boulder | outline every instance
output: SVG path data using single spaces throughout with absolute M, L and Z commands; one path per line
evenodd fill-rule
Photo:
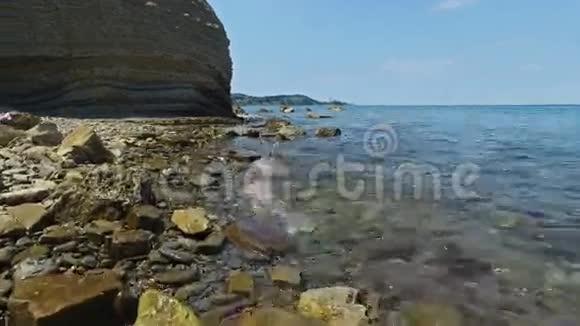
M 341 131 L 339 128 L 329 127 L 321 127 L 316 130 L 315 135 L 318 137 L 324 138 L 327 137 L 335 137 L 341 135 Z
M 13 140 L 17 138 L 23 137 L 27 134 L 23 131 L 19 130 L 13 128 L 9 126 L 3 125 L 0 124 L 0 147 L 2 147 L 6 146 Z
M 199 207 L 197 208 L 191 208 L 184 210 L 175 210 L 171 218 L 172 222 L 176 225 L 179 230 L 188 235 L 197 235 L 207 233 L 210 229 L 209 221 L 206 216 L 206 212 L 204 208 Z
M 176 299 L 156 290 L 148 290 L 140 296 L 137 319 L 134 326 L 160 326 L 164 325 L 179 326 L 201 326 L 201 323 L 193 311 L 187 306 Z
M 46 208 L 42 204 L 36 203 L 29 203 L 11 207 L 8 207 L 7 212 L 12 216 L 29 231 L 36 231 L 50 223 L 50 216 L 47 212 Z
M 101 140 L 91 127 L 85 125 L 81 125 L 66 137 L 63 141 L 57 152 L 61 156 L 70 158 L 77 164 L 88 163 L 101 164 L 99 163 L 112 162 L 114 159 L 114 155 L 107 149 L 106 149 Z
M 27 130 L 37 125 L 41 122 L 40 118 L 34 115 L 24 112 L 12 111 L 2 116 L 0 120 L 0 124 L 12 127 L 19 130 Z
M 0 102 L 29 112 L 38 111 L 58 114 L 90 116 L 179 115 L 227 116 L 233 117 L 230 95 L 230 83 L 232 75 L 232 63 L 229 54 L 229 44 L 224 27 L 206 0 L 186 1 L 151 1 L 129 2 L 122 0 L 102 0 L 65 3 L 55 7 L 53 3 L 26 0 L 12 3 L 3 7 L 3 11 L 10 21 L 2 30 L 2 35 L 10 35 L 0 54 Z
M 50 122 L 42 122 L 33 128 L 27 131 L 27 133 L 32 143 L 39 146 L 56 146 L 60 145 L 63 139 L 63 135 L 59 130 L 57 124 Z
M 64 325 L 122 325 L 116 317 L 113 308 L 113 301 L 122 285 L 118 275 L 110 270 L 100 270 L 83 276 L 74 274 L 48 275 L 15 281 L 13 292 L 8 302 L 8 307 L 11 317 L 11 325 L 57 326 Z
M 327 322 L 329 326 L 343 326 L 360 325 L 368 323 L 368 319 L 366 315 L 366 309 L 363 305 L 356 303 L 358 295 L 358 290 L 347 287 L 333 287 L 327 288 L 312 289 L 302 293 L 297 306 L 298 311 L 304 316 L 320 320 Z

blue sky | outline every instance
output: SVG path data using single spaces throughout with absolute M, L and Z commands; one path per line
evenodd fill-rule
M 580 103 L 580 0 L 255 0 L 209 0 L 225 25 L 232 44 L 231 50 L 234 62 L 233 91 L 258 95 L 269 95 L 285 93 L 303 93 L 319 99 L 335 98 L 361 104 L 513 104 Z

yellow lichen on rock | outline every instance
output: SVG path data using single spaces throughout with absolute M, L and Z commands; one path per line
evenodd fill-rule
M 139 303 L 137 320 L 134 325 L 139 326 L 201 326 L 199 319 L 191 309 L 174 298 L 166 295 L 159 291 L 155 290 L 149 290 L 141 295 Z

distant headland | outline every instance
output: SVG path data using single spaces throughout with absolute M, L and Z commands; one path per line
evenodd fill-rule
M 237 104 L 241 106 L 254 105 L 288 105 L 292 106 L 309 105 L 346 105 L 347 103 L 339 101 L 334 100 L 325 102 L 316 100 L 305 95 L 298 94 L 290 95 L 259 96 L 253 96 L 240 93 L 233 93 L 232 98 Z

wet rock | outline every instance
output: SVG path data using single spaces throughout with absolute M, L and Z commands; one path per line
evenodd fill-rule
M 143 230 L 129 230 L 127 231 L 118 231 L 113 234 L 110 246 L 110 252 L 112 257 L 119 259 L 127 258 L 144 255 L 147 255 L 151 249 L 151 246 L 154 236 L 151 232 Z
M 259 113 L 272 113 L 272 111 L 266 108 L 261 108 L 256 112 Z
M 39 240 L 42 244 L 60 244 L 68 242 L 74 239 L 79 236 L 80 232 L 78 228 L 71 224 L 65 224 L 59 225 L 51 226 L 45 229 Z
M 0 215 L 0 238 L 8 237 L 11 238 L 18 238 L 22 236 L 26 233 L 26 228 L 17 220 L 11 216 L 5 215 Z
M 50 274 L 56 272 L 58 269 L 58 264 L 55 260 L 51 258 L 41 259 L 33 259 L 27 258 L 22 261 L 15 266 L 13 276 L 14 280 L 22 280 L 34 277 Z
M 197 208 L 191 208 L 184 210 L 176 210 L 173 214 L 171 220 L 176 225 L 179 230 L 188 235 L 197 235 L 205 233 L 209 230 L 209 221 L 206 216 L 206 212 L 205 209 L 199 207 Z
M 14 325 L 44 325 L 48 326 L 67 325 L 120 325 L 120 321 L 116 318 L 113 308 L 113 301 L 121 287 L 121 283 L 117 274 L 107 269 L 82 276 L 73 274 L 53 275 L 41 276 L 15 282 L 14 289 L 8 303 L 8 307 Z
M 58 130 L 58 126 L 54 123 L 50 122 L 42 122 L 33 128 L 27 131 L 28 136 L 33 144 L 39 146 L 56 146 L 60 145 L 63 139 L 62 133 Z
M 214 228 L 212 232 L 203 240 L 197 243 L 195 247 L 196 248 L 196 252 L 207 255 L 216 254 L 221 251 L 225 241 L 225 235 L 221 229 Z
M 295 126 L 289 125 L 288 126 L 284 126 L 280 128 L 277 132 L 277 135 L 283 140 L 292 140 L 300 136 L 302 136 L 306 134 L 305 130 L 303 128 Z
M 384 239 L 376 239 L 364 241 L 356 247 L 356 252 L 370 261 L 393 259 L 402 259 L 406 261 L 410 261 L 417 251 L 417 243 L 412 239 L 408 239 L 403 237 Z
M 243 313 L 240 317 L 237 325 L 244 326 L 299 326 L 325 326 L 323 322 L 306 318 L 297 314 L 278 308 L 260 308 Z M 354 323 L 353 326 L 357 326 Z
M 30 188 L 0 194 L 0 206 L 1 204 L 13 206 L 18 205 L 25 203 L 36 203 L 41 201 L 48 197 L 56 186 L 54 183 L 49 182 L 45 182 L 41 184 Z
M 364 305 L 367 309 L 366 314 L 370 322 L 376 322 L 380 319 L 381 315 L 381 305 L 382 297 L 379 293 L 372 291 L 362 291 L 359 295 L 359 299 L 360 303 Z
M 7 210 L 10 215 L 18 221 L 29 231 L 34 232 L 51 223 L 50 218 L 45 208 L 42 204 L 34 203 L 28 203 L 16 206 L 10 207 L 9 206 Z
M 257 160 L 261 158 L 261 154 L 258 153 L 254 151 L 244 150 L 238 150 L 234 151 L 230 151 L 225 155 L 236 161 L 241 162 L 245 162 L 250 163 Z
M 270 255 L 274 253 L 280 253 L 286 251 L 290 245 L 290 240 L 285 230 L 279 228 L 267 222 L 257 221 L 254 219 L 244 219 L 230 225 L 225 229 L 226 237 L 230 241 L 243 250 L 252 253 L 257 253 L 265 255 Z
M 269 274 L 271 279 L 274 284 L 284 285 L 299 286 L 301 283 L 301 271 L 296 268 L 289 266 L 279 265 L 272 268 L 271 269 Z
M 114 155 L 107 149 L 106 149 L 101 140 L 94 131 L 88 125 L 81 125 L 64 139 L 57 152 L 61 156 L 71 158 L 76 164 L 89 163 L 93 163 L 98 164 L 108 162 L 112 162 L 114 159 Z
M 143 205 L 132 208 L 127 219 L 127 224 L 129 228 L 136 229 L 143 229 L 148 230 L 154 232 L 159 232 L 164 230 L 164 224 L 162 218 L 162 211 L 156 207 L 151 205 Z
M 148 290 L 140 296 L 137 319 L 134 326 L 158 326 L 162 325 L 183 326 L 201 326 L 201 323 L 195 314 L 191 309 L 174 298 L 168 296 L 156 290 Z
M 155 274 L 154 278 L 158 283 L 170 285 L 180 285 L 190 283 L 198 280 L 200 275 L 198 270 L 194 268 L 189 268 L 191 269 L 183 270 L 173 269 L 168 271 Z
M 329 127 L 321 127 L 316 130 L 315 135 L 318 137 L 324 138 L 327 137 L 335 137 L 341 135 L 341 131 L 339 128 Z
M 227 292 L 231 294 L 238 294 L 246 296 L 252 298 L 254 295 L 254 281 L 252 275 L 246 272 L 240 271 L 235 271 L 230 273 L 228 277 L 227 284 Z
M 158 251 L 162 256 L 166 258 L 171 262 L 178 263 L 187 264 L 191 263 L 195 261 L 195 256 L 189 252 L 186 251 L 173 249 L 165 247 L 162 246 Z
M 283 127 L 291 125 L 290 121 L 284 119 L 278 118 L 272 118 L 267 120 L 264 126 L 265 129 L 270 132 L 276 132 Z
M 366 308 L 362 305 L 355 303 L 358 295 L 358 290 L 346 287 L 334 287 L 330 288 L 313 289 L 302 293 L 297 306 L 298 311 L 304 316 L 324 321 L 333 326 L 338 326 L 359 325 L 363 323 L 368 323 L 368 319 L 366 315 Z
M 459 326 L 463 325 L 462 316 L 460 312 L 453 306 L 442 304 L 431 304 L 419 303 L 403 309 L 401 316 L 406 325 L 413 326 L 436 326 L 440 325 L 451 326 Z
M 15 139 L 25 137 L 26 133 L 20 130 L 15 129 L 11 127 L 3 125 L 0 125 L 0 147 L 3 147 L 8 145 L 11 141 Z

